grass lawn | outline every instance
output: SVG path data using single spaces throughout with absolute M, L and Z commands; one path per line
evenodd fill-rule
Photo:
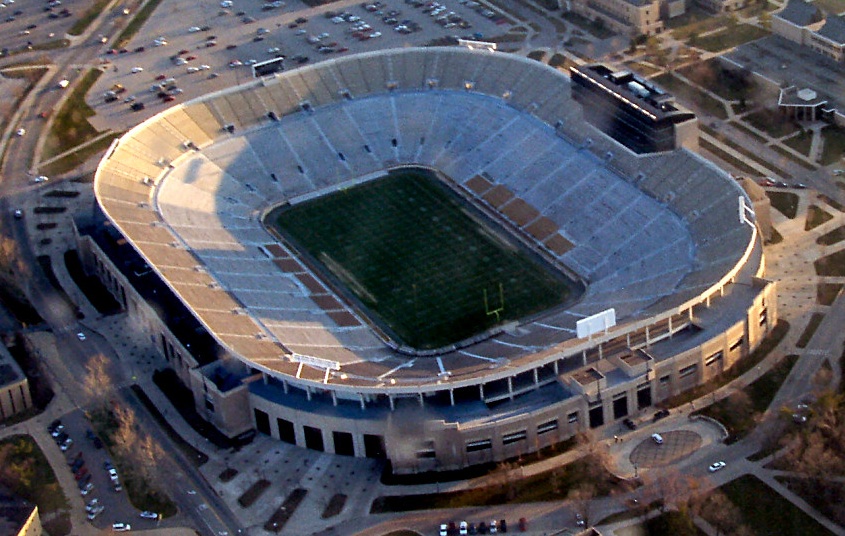
M 94 4 L 86 11 L 82 15 L 71 27 L 68 31 L 68 35 L 78 36 L 82 34 L 94 20 L 105 8 L 110 2 L 110 0 L 95 0 Z
M 819 283 L 817 286 L 817 301 L 820 305 L 824 305 L 828 306 L 832 304 L 839 292 L 842 288 L 844 284 L 830 283 Z
M 536 61 L 538 61 L 543 62 L 547 53 L 545 52 L 547 51 L 539 50 L 535 50 L 530 52 L 529 51 L 528 58 L 535 60 Z
M 799 200 L 799 196 L 795 193 L 780 191 L 766 191 L 771 203 L 771 206 L 780 212 L 789 219 L 794 219 L 797 214 L 797 209 Z
M 568 57 L 560 53 L 556 53 L 549 59 L 548 64 L 553 67 L 565 69 L 568 69 L 570 65 L 573 65 L 573 63 Z
M 421 349 L 437 348 L 458 342 L 500 324 L 540 312 L 563 303 L 574 285 L 512 243 L 503 230 L 497 229 L 433 176 L 419 171 L 404 171 L 272 213 L 267 220 L 314 259 L 323 274 L 344 288 L 379 320 L 380 325 L 403 343 Z
M 799 348 L 804 348 L 808 343 L 817 329 L 824 317 L 824 313 L 813 313 L 804 331 L 803 331 L 795 345 Z
M 767 30 L 748 24 L 738 24 L 735 27 L 701 37 L 695 39 L 695 46 L 710 52 L 717 52 L 738 46 L 751 41 L 757 40 L 770 34 Z
M 724 485 L 720 488 L 727 496 L 740 510 L 745 524 L 754 528 L 755 533 L 759 535 L 806 536 L 823 536 L 832 534 L 826 528 L 769 487 L 755 476 L 745 475 Z
M 671 31 L 672 37 L 679 40 L 684 41 L 693 36 L 719 29 L 724 27 L 727 18 L 724 16 L 713 16 L 713 14 L 695 5 L 690 5 L 683 15 L 669 19 L 667 26 Z
M 819 237 L 816 241 L 819 245 L 830 245 L 835 244 L 845 239 L 845 227 L 839 227 L 826 234 Z
M 808 131 L 801 131 L 796 135 L 790 137 L 781 141 L 786 145 L 800 153 L 809 156 L 813 137 L 812 131 Z
M 834 217 L 816 205 L 809 205 L 807 217 L 805 224 L 805 231 L 811 230 L 819 226 L 832 219 Z
M 792 120 L 782 115 L 776 109 L 764 108 L 743 116 L 742 120 L 761 131 L 766 132 L 771 138 L 779 138 L 794 134 L 800 130 Z
M 816 165 L 809 163 L 802 159 L 798 157 L 786 149 L 778 145 L 772 145 L 771 148 L 773 150 L 783 157 L 801 166 L 806 169 L 811 171 L 817 169 Z
M 97 136 L 97 132 L 86 119 L 96 114 L 85 102 L 85 96 L 103 72 L 95 68 L 86 73 L 83 79 L 75 88 L 56 115 L 44 146 L 43 158 L 47 159 L 67 151 Z
M 131 39 L 140 29 L 146 22 L 155 10 L 164 0 L 148 0 L 143 6 L 140 11 L 137 12 L 129 23 L 113 42 L 112 48 L 122 48 L 126 46 Z
M 829 205 L 837 210 L 841 212 L 845 212 L 845 207 L 837 201 L 831 198 L 824 194 L 819 194 L 818 199 Z
M 757 419 L 768 407 L 776 393 L 788 375 L 798 358 L 796 355 L 789 355 L 769 371 L 745 388 L 744 392 L 748 395 L 750 402 L 750 407 L 744 407 L 728 397 L 703 409 L 700 414 L 711 417 L 722 423 L 729 430 L 731 443 L 743 437 L 756 426 Z
M 161 513 L 163 517 L 169 517 L 175 515 L 177 511 L 176 504 L 164 493 L 143 477 L 135 467 L 134 460 L 120 456 L 115 446 L 113 439 L 118 427 L 114 414 L 101 411 L 94 411 L 89 414 L 89 419 L 96 434 L 102 439 L 112 461 L 121 476 L 123 486 L 132 505 L 139 510 L 146 510 Z
M 822 154 L 822 165 L 828 165 L 839 161 L 845 153 L 845 129 L 834 126 L 828 126 L 823 128 L 821 132 L 824 137 L 824 146 Z
M 755 85 L 754 79 L 750 72 L 740 70 L 733 66 L 727 67 L 719 58 L 712 58 L 705 61 L 691 65 L 680 70 L 682 75 L 700 87 L 708 89 L 726 100 L 734 101 L 751 98 Z
M 845 250 L 840 250 L 842 251 L 835 252 L 825 257 L 818 259 L 813 263 L 818 276 L 829 276 L 840 277 L 845 276 Z
M 701 138 L 699 142 L 701 148 L 709 152 L 721 160 L 735 168 L 738 172 L 750 175 L 758 175 L 759 173 L 756 169 L 749 166 L 741 160 L 726 152 L 719 147 Z
M 15 494 L 38 506 L 41 519 L 51 518 L 43 524 L 52 536 L 62 536 L 69 533 L 71 528 L 68 515 L 64 513 L 70 506 L 57 480 L 52 468 L 36 442 L 29 435 L 14 435 L 0 441 L 0 483 Z
M 106 150 L 114 139 L 122 134 L 120 132 L 113 135 L 106 136 L 71 153 L 46 165 L 40 167 L 39 171 L 43 174 L 50 176 L 63 174 L 69 172 L 83 164 L 88 159 Z
M 692 108 L 721 119 L 727 119 L 727 112 L 722 102 L 703 91 L 684 82 L 670 73 L 665 73 L 651 79 L 660 86 L 676 96 L 678 100 Z
M 755 140 L 760 143 L 765 143 L 768 141 L 765 137 L 761 136 L 754 131 L 750 129 L 745 125 L 742 122 L 734 120 L 735 121 L 731 121 L 731 126 L 743 132 L 747 135 L 751 137 Z

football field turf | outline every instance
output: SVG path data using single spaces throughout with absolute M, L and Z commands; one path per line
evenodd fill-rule
M 318 263 L 320 269 L 348 289 L 375 322 L 400 343 L 419 349 L 439 348 L 468 338 L 498 324 L 522 318 L 562 303 L 570 293 L 570 281 L 514 244 L 512 237 L 504 238 L 505 232 L 479 214 L 434 177 L 421 170 L 399 170 L 379 179 L 275 212 L 277 230 Z

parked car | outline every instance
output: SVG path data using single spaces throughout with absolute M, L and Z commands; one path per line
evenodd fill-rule
M 140 513 L 140 517 L 146 519 L 158 519 L 158 514 L 154 512 L 148 511 L 143 511 Z
M 655 414 L 653 419 L 655 422 L 661 419 L 668 417 L 670 414 L 669 410 L 665 409 L 658 410 Z
M 114 522 L 112 526 L 113 531 L 118 532 L 123 532 L 130 531 L 131 529 L 131 525 L 127 523 L 118 522 Z
M 637 429 L 637 425 L 633 420 L 629 418 L 625 418 L 623 421 L 624 425 L 631 430 L 635 430 Z
M 726 467 L 726 462 L 722 461 L 717 461 L 719 462 L 715 462 L 708 467 L 708 471 L 712 473 L 714 473 Z
M 651 439 L 658 445 L 662 445 L 664 441 L 661 435 L 657 433 L 655 433 L 651 435 Z

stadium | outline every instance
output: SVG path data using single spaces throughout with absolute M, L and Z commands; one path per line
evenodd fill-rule
M 109 227 L 149 268 L 214 344 L 200 349 L 173 331 L 161 309 L 95 239 L 80 238 L 89 263 L 193 393 L 197 411 L 230 438 L 254 430 L 303 447 L 336 454 L 389 459 L 395 473 L 447 470 L 508 459 L 553 445 L 590 428 L 649 415 L 660 402 L 709 380 L 755 348 L 777 322 L 775 285 L 765 279 L 762 243 L 748 196 L 728 174 L 687 149 L 637 155 L 589 125 L 572 99 L 568 75 L 534 60 L 488 51 L 435 47 L 388 50 L 339 58 L 267 77 L 169 108 L 134 128 L 113 144 L 95 172 L 95 194 Z M 443 338 L 414 339 L 436 312 L 460 301 L 461 291 L 443 285 L 465 269 L 479 245 L 457 231 L 467 229 L 500 248 L 481 255 L 479 274 L 497 273 L 467 290 L 474 326 Z M 410 171 L 423 174 L 425 187 L 442 190 L 456 209 L 433 216 L 417 199 L 423 194 L 386 190 L 389 179 Z M 502 251 L 516 252 L 542 276 L 540 292 L 555 297 L 518 312 L 516 292 L 526 286 L 521 263 L 508 273 Z M 357 269 L 345 261 L 381 248 L 381 233 L 363 246 L 357 242 L 378 228 L 404 248 L 401 260 L 385 258 L 378 273 L 364 273 L 374 257 L 366 257 Z M 398 287 L 405 289 L 389 317 L 375 309 Z M 393 223 L 403 212 L 426 213 L 428 218 Z M 441 270 L 445 276 L 420 293 L 422 281 Z M 428 235 L 443 231 L 434 243 L 452 246 L 430 251 Z M 408 315 L 419 317 L 404 330 L 396 325 Z M 290 210 L 286 230 L 272 223 Z M 372 281 L 385 286 L 387 294 L 376 295 Z M 460 312 L 443 322 L 462 323 Z M 457 211 L 470 220 L 450 220 Z M 422 314 L 423 300 L 435 304 Z

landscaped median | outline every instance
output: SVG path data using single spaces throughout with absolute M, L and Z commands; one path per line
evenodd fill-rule
M 155 512 L 167 517 L 174 515 L 177 510 L 176 504 L 156 485 L 153 478 L 156 470 L 156 460 L 160 453 L 161 447 L 147 434 L 143 432 L 137 422 L 133 410 L 114 405 L 113 410 L 102 407 L 87 414 L 92 426 L 105 445 L 118 472 L 120 479 L 130 501 L 137 509 Z M 97 378 L 89 371 L 89 378 Z
M 89 70 L 65 101 L 62 107 L 54 116 L 52 126 L 45 142 L 41 157 L 44 161 L 62 154 L 100 135 L 96 129 L 88 122 L 88 118 L 96 114 L 94 110 L 89 107 L 85 101 L 86 95 L 103 73 L 98 69 Z

